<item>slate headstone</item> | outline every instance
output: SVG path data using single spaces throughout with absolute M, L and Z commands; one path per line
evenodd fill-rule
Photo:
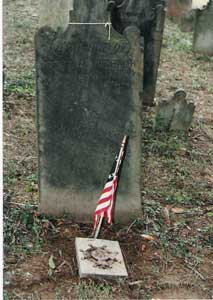
M 140 71 L 141 58 L 139 52 L 139 40 L 134 32 L 128 35 L 129 39 L 135 39 L 131 46 L 125 37 L 112 30 L 111 39 L 108 41 L 108 33 L 104 25 L 68 25 L 64 30 L 63 27 L 47 26 L 42 26 L 36 34 L 36 61 L 37 83 L 38 118 L 39 170 L 40 210 L 45 213 L 59 215 L 65 213 L 69 213 L 79 221 L 92 221 L 97 202 L 110 171 L 115 155 L 118 151 L 124 134 L 128 134 L 130 138 L 126 158 L 124 163 L 117 196 L 116 209 L 116 220 L 127 220 L 140 215 L 141 203 L 140 191 L 141 125 L 141 104 L 139 94 L 142 78 Z M 74 1 L 75 20 L 91 22 L 105 21 L 105 7 L 97 0 L 84 0 Z M 82 14 L 77 10 L 81 7 Z
M 209 55 L 213 55 L 213 1 L 209 0 L 209 2 L 204 10 L 197 10 L 196 15 L 195 25 L 194 34 L 194 43 L 193 47 L 195 52 L 197 52 Z

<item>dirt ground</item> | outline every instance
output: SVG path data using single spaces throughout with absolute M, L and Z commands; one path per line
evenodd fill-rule
M 154 133 L 152 129 L 154 112 L 152 108 L 144 113 L 142 154 L 143 160 L 142 168 L 143 178 L 141 191 L 143 203 L 140 217 L 124 227 L 117 223 L 111 227 L 105 226 L 100 237 L 119 241 L 125 260 L 129 275 L 128 279 L 115 281 L 107 280 L 79 279 L 76 266 L 74 242 L 76 236 L 87 237 L 92 233 L 92 224 L 75 224 L 70 216 L 64 216 L 59 219 L 42 215 L 37 211 L 38 199 L 37 171 L 36 116 L 34 54 L 34 34 L 38 25 L 38 0 L 4 0 L 3 6 L 4 20 L 4 48 L 5 80 L 4 103 L 4 201 L 5 242 L 4 249 L 4 299 L 33 299 L 37 300 L 74 299 L 213 299 L 212 253 L 213 179 L 213 58 L 192 53 L 192 33 L 181 33 L 176 25 L 167 20 L 160 64 L 156 99 L 169 97 L 177 88 L 185 88 L 189 98 L 195 100 L 196 108 L 193 126 L 187 134 Z M 147 234 L 148 238 L 141 235 Z

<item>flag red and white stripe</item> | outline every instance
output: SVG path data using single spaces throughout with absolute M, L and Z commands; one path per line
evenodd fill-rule
M 113 216 L 115 201 L 116 192 L 118 184 L 118 175 L 121 163 L 122 163 L 127 142 L 127 136 L 124 136 L 119 154 L 117 155 L 113 164 L 112 169 L 103 190 L 98 202 L 97 208 L 96 208 L 94 216 L 94 230 L 96 230 L 98 223 L 102 221 L 104 217 L 107 219 L 109 224 L 112 224 L 113 220 Z
M 96 207 L 94 218 L 94 227 L 96 228 L 97 225 L 100 219 L 100 217 L 104 217 L 108 219 L 108 223 L 111 224 L 112 224 L 113 213 L 113 209 L 116 191 L 117 187 L 118 178 L 119 177 L 115 176 L 111 180 L 107 182 L 103 190 L 100 198 L 98 202 L 97 209 Z

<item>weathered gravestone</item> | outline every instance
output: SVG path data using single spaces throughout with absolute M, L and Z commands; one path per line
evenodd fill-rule
M 175 92 L 173 96 L 168 99 L 163 99 L 159 101 L 156 106 L 156 112 L 154 126 L 154 130 L 161 130 L 182 131 L 187 131 L 190 127 L 192 123 L 195 107 L 194 103 L 191 99 L 187 99 L 187 95 L 184 90 L 180 89 Z
M 197 52 L 209 55 L 213 55 L 213 1 L 209 0 L 209 2 L 204 10 L 197 10 L 196 15 L 195 27 L 194 32 L 194 51 Z
M 37 82 L 38 121 L 39 169 L 40 211 L 50 214 L 56 214 L 69 213 L 80 221 L 91 221 L 101 192 L 109 173 L 115 155 L 118 151 L 124 134 L 128 134 L 130 138 L 126 157 L 123 167 L 116 203 L 116 220 L 126 220 L 139 215 L 141 207 L 140 186 L 140 162 L 141 152 L 140 148 L 141 134 L 141 103 L 139 97 L 139 88 L 141 84 L 141 54 L 139 50 L 139 34 L 133 30 L 127 30 L 127 37 L 131 40 L 130 44 L 125 37 L 112 30 L 110 40 L 108 40 L 108 32 L 104 25 L 67 25 L 70 14 L 68 0 L 54 1 L 42 0 L 41 4 L 43 13 L 48 15 L 41 18 L 42 23 L 36 35 L 36 60 Z M 95 0 L 79 0 L 74 2 L 73 9 L 70 22 L 93 22 L 101 23 L 107 20 L 106 16 L 105 1 Z M 61 3 L 59 12 L 60 16 L 56 16 L 54 2 L 57 6 Z

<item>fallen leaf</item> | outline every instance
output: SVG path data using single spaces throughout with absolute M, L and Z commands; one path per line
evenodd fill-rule
M 34 211 L 34 215 L 37 217 L 41 216 L 40 215 L 40 212 L 36 211 L 35 213 Z
M 49 268 L 48 273 L 49 276 L 52 276 L 53 274 L 53 272 L 51 268 Z
M 17 263 L 17 259 L 18 261 L 17 257 L 13 256 L 10 256 L 5 258 L 5 262 L 8 264 L 13 264 Z
M 177 154 L 181 156 L 185 156 L 187 153 L 187 149 L 185 148 L 181 148 L 177 150 Z
M 206 176 L 207 181 L 211 183 L 212 185 L 213 183 L 213 177 L 211 176 Z
M 156 239 L 153 237 L 153 236 L 145 234 L 142 234 L 141 237 L 146 240 L 152 241 Z
M 30 242 L 28 243 L 24 246 L 28 249 L 33 249 L 33 245 L 34 247 L 33 243 Z
M 138 281 L 130 282 L 129 281 L 129 286 L 138 285 L 140 285 L 144 282 L 141 280 L 136 280 Z
M 171 210 L 173 213 L 180 214 L 186 211 L 182 208 L 174 207 L 175 208 L 171 208 Z
M 170 209 L 167 205 L 163 210 L 163 212 L 165 219 L 167 225 L 170 225 L 170 216 L 169 209 Z
M 58 226 L 63 225 L 65 223 L 64 219 L 59 219 L 61 220 L 58 220 L 57 224 L 58 222 Z
M 209 217 L 213 217 L 213 212 L 208 212 L 207 215 Z
M 56 268 L 53 258 L 53 255 L 51 255 L 48 262 L 49 266 L 52 270 Z
M 142 244 L 141 249 L 142 252 L 145 252 L 147 247 L 145 244 Z

